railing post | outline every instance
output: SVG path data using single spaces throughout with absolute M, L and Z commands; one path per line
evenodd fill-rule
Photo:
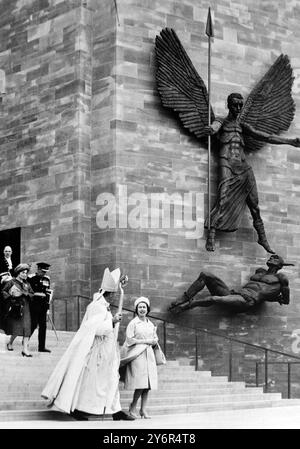
M 229 372 L 228 379 L 230 383 L 232 380 L 232 360 L 233 362 L 232 357 L 232 340 L 230 340 L 229 349 Z
M 291 364 L 292 363 L 288 362 L 288 399 L 292 398 L 291 397 Z
M 65 300 L 65 328 L 66 332 L 68 330 L 67 325 L 68 325 L 67 314 L 67 297 Z
M 77 329 L 79 329 L 80 321 L 80 297 L 81 296 L 77 295 Z
M 256 362 L 256 387 L 259 387 L 259 362 Z
M 167 346 L 166 342 L 167 338 L 166 323 L 166 321 L 164 321 L 163 324 L 163 343 L 164 353 L 167 358 Z
M 198 338 L 197 331 L 195 331 L 195 371 L 198 371 Z
M 265 349 L 265 392 L 269 391 L 268 390 L 268 349 Z

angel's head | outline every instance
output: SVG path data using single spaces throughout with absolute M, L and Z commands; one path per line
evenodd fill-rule
M 227 105 L 230 112 L 233 117 L 236 118 L 241 111 L 241 110 L 243 106 L 243 98 L 241 94 L 239 93 L 232 93 L 228 96 L 227 101 Z

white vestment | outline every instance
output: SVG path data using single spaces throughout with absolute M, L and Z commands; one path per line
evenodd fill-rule
M 112 323 L 112 316 L 109 310 L 109 305 L 101 295 L 89 304 L 79 329 L 51 375 L 42 393 L 42 397 L 48 399 L 59 409 L 67 413 L 77 409 L 87 413 L 96 414 L 113 413 L 121 410 L 119 391 L 119 353 Z

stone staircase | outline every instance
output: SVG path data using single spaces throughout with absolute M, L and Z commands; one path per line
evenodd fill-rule
M 168 361 L 167 365 L 158 367 L 159 371 L 159 390 L 151 391 L 149 395 L 148 411 L 151 416 L 181 413 L 193 413 L 206 411 L 269 407 L 285 405 L 300 405 L 300 400 L 292 400 L 282 399 L 280 393 L 263 393 L 262 388 L 247 388 L 243 382 L 229 382 L 225 376 L 212 376 L 209 371 L 194 371 L 194 368 L 178 361 Z M 17 339 L 14 344 L 14 351 L 10 352 L 0 349 L 0 421 L 41 420 L 73 420 L 70 416 L 47 408 L 46 401 L 41 398 L 40 394 L 51 372 L 73 337 L 74 333 L 66 332 L 58 332 L 58 342 L 53 331 L 47 331 L 47 346 L 52 350 L 51 354 L 37 352 L 36 332 L 32 338 L 30 346 L 33 356 L 32 358 L 21 357 L 21 338 Z M 125 391 L 120 383 L 121 402 L 123 409 L 127 410 L 132 398 L 133 391 Z M 105 419 L 110 419 L 109 415 Z

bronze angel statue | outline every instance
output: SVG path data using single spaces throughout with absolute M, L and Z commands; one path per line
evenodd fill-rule
M 269 253 L 274 253 L 268 242 L 260 212 L 256 182 L 252 168 L 246 160 L 245 153 L 259 150 L 265 143 L 274 144 L 288 144 L 300 148 L 300 138 L 292 139 L 278 136 L 283 131 L 287 131 L 294 117 L 295 106 L 291 93 L 293 77 L 288 55 L 280 55 L 260 81 L 255 86 L 244 103 L 241 93 L 232 93 L 227 97 L 228 115 L 224 118 L 215 117 L 211 106 L 211 125 L 208 127 L 208 93 L 204 82 L 197 72 L 174 30 L 166 28 L 156 38 L 155 48 L 157 65 L 156 77 L 158 90 L 163 106 L 170 108 L 177 112 L 184 127 L 201 140 L 209 135 L 215 136 L 219 144 L 219 160 L 220 176 L 216 203 L 210 212 L 210 224 L 207 235 L 206 250 L 215 251 L 215 234 L 217 230 L 232 232 L 238 229 L 244 211 L 247 205 L 252 215 L 254 227 L 258 235 L 258 242 Z M 208 219 L 206 219 L 204 228 L 208 228 Z

